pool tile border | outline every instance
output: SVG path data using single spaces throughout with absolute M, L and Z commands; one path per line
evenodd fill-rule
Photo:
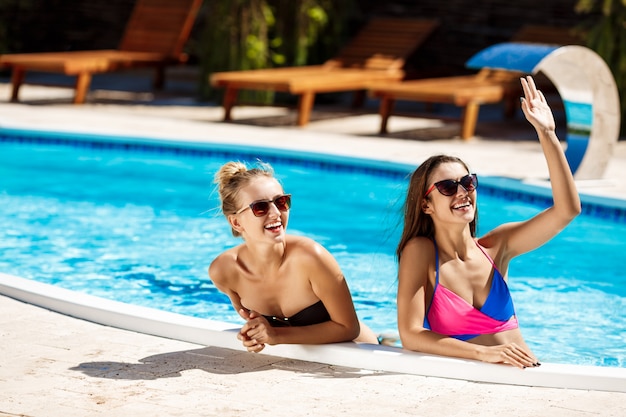
M 260 160 L 270 163 L 282 163 L 330 171 L 347 172 L 356 172 L 397 179 L 408 178 L 415 166 L 400 163 L 327 154 L 274 148 L 202 142 L 192 142 L 140 137 L 121 136 L 117 137 L 73 132 L 62 132 L 0 128 L 0 142 L 35 143 L 61 145 L 90 148 L 163 153 L 201 157 L 208 156 L 229 159 Z M 501 198 L 547 207 L 552 204 L 551 189 L 537 185 L 526 183 L 517 179 L 503 177 L 481 176 L 481 193 Z M 581 194 L 582 208 L 584 214 L 618 223 L 626 223 L 626 200 Z

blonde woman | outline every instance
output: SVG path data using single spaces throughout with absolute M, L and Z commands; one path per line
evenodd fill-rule
M 261 352 L 266 345 L 287 344 L 320 344 L 355 340 L 359 342 L 377 343 L 377 337 L 358 321 L 348 286 L 340 268 L 333 256 L 318 243 L 306 237 L 286 234 L 291 205 L 291 195 L 285 193 L 282 186 L 274 176 L 271 166 L 265 163 L 251 169 L 241 162 L 229 162 L 222 166 L 215 176 L 215 181 L 218 185 L 222 210 L 232 230 L 233 235 L 243 238 L 243 243 L 220 254 L 210 265 L 209 275 L 216 287 L 228 296 L 234 308 L 246 322 L 237 335 L 249 352 Z

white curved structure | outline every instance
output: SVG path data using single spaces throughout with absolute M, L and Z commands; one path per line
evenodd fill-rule
M 507 366 L 422 354 L 392 347 L 365 344 L 339 343 L 323 345 L 287 345 L 269 346 L 261 353 L 295 359 L 349 367 L 382 371 L 501 384 L 622 392 L 626 392 L 626 368 L 617 368 L 543 363 L 541 367 L 523 370 Z M 113 327 L 209 346 L 214 346 L 239 350 L 244 350 L 235 335 L 238 325 L 191 317 L 113 301 L 72 291 L 26 279 L 0 273 L 0 293 L 18 300 L 74 317 Z
M 535 74 L 541 72 L 553 83 L 560 95 L 565 108 L 568 129 L 566 156 L 575 178 L 581 180 L 602 178 L 619 137 L 620 125 L 620 105 L 617 87 L 611 70 L 602 58 L 591 49 L 577 45 L 561 46 L 519 43 L 501 43 L 482 50 L 465 63 L 470 68 L 493 68 Z

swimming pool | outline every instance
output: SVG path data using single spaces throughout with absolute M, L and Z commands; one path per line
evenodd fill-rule
M 359 316 L 377 332 L 395 331 L 395 261 L 393 254 L 399 231 L 397 223 L 407 175 L 413 167 L 367 161 L 234 147 L 173 147 L 164 145 L 111 142 L 98 137 L 76 138 L 68 137 L 21 135 L 7 132 L 0 146 L 0 271 L 122 301 L 223 321 L 240 322 L 224 295 L 215 290 L 205 272 L 211 259 L 224 248 L 238 243 L 217 210 L 218 205 L 211 181 L 216 168 L 227 160 L 260 158 L 273 164 L 287 191 L 294 194 L 294 207 L 290 219 L 289 232 L 309 235 L 324 244 L 338 259 L 351 288 Z M 626 303 L 626 284 L 619 260 L 624 248 L 625 217 L 623 208 L 585 204 L 586 215 L 580 216 L 565 232 L 545 246 L 512 262 L 510 270 L 510 283 L 522 329 L 529 343 L 543 361 L 624 367 L 626 330 L 622 312 Z M 481 230 L 486 230 L 503 220 L 525 219 L 547 204 L 544 193 L 505 179 L 481 178 L 480 194 Z M 594 264 L 603 258 L 600 280 Z

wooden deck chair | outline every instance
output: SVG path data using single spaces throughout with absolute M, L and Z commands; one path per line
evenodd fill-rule
M 244 89 L 285 92 L 299 96 L 297 125 L 304 127 L 309 121 L 316 93 L 352 91 L 366 90 L 371 81 L 392 81 L 401 80 L 404 76 L 403 66 L 406 58 L 422 44 L 438 25 L 437 21 L 429 19 L 376 18 L 371 20 L 337 56 L 320 65 L 253 70 L 221 72 L 212 74 L 209 79 L 212 86 L 225 89 L 223 100 L 224 114 L 224 121 L 232 120 L 231 110 L 235 104 L 239 90 Z
M 415 101 L 429 103 L 435 103 L 452 104 L 463 109 L 461 117 L 461 138 L 468 140 L 474 136 L 480 105 L 490 103 L 497 103 L 505 100 L 519 90 L 518 84 L 521 74 L 488 69 L 483 69 L 474 75 L 425 79 L 373 86 L 370 91 L 371 95 L 380 99 L 379 111 L 381 118 L 380 134 L 386 134 L 388 121 L 396 100 Z
M 113 50 L 105 50 L 8 54 L 0 55 L 0 67 L 8 67 L 12 69 L 12 86 L 11 101 L 18 101 L 19 89 L 24 82 L 26 71 L 33 71 L 60 73 L 76 77 L 74 104 L 80 104 L 84 102 L 93 74 L 110 72 L 137 67 L 153 67 L 157 70 L 154 82 L 155 88 L 162 88 L 164 81 L 165 66 L 187 62 L 187 55 L 182 51 L 189 36 L 202 0 L 137 0 L 118 48 Z
M 380 107 L 379 112 L 381 116 L 380 134 L 387 134 L 387 124 L 396 100 L 415 101 L 427 103 L 435 103 L 452 104 L 462 108 L 460 137 L 466 141 L 474 136 L 480 105 L 505 101 L 505 114 L 509 117 L 513 115 L 521 90 L 519 79 L 523 74 L 509 71 L 488 69 L 481 69 L 477 74 L 464 76 L 433 78 L 391 83 L 380 83 L 371 87 L 370 95 L 380 99 Z M 582 44 L 581 37 L 568 28 L 531 25 L 522 27 L 511 40 L 515 42 L 542 43 L 565 45 L 570 44 Z

